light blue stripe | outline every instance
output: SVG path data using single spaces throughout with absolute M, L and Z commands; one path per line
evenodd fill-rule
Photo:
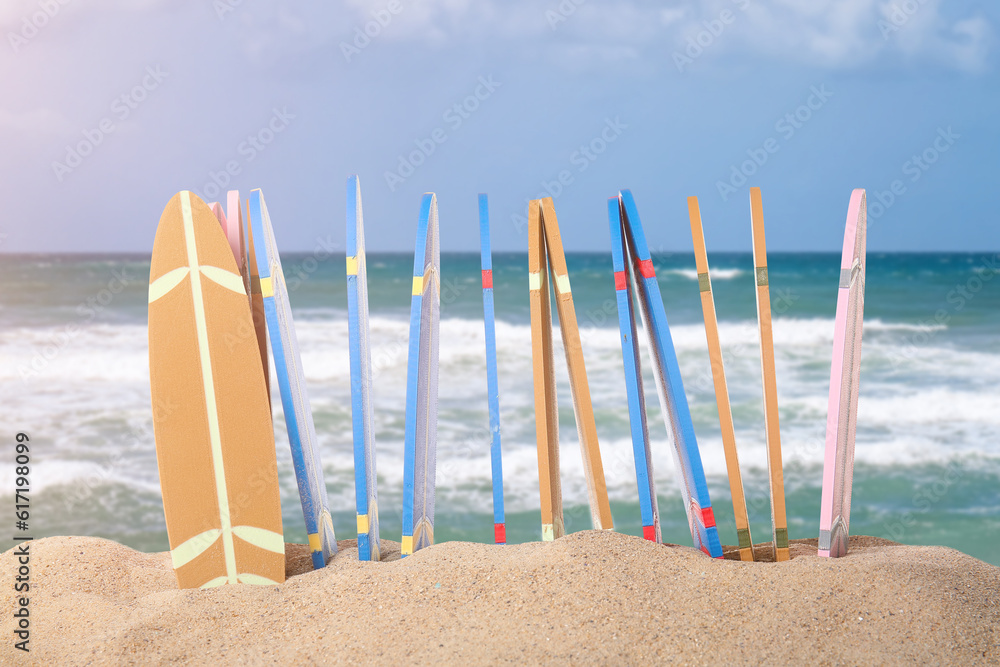
M 492 473 L 494 524 L 505 523 L 499 401 L 495 324 L 494 295 L 492 288 L 484 288 L 483 293 L 486 349 L 488 401 L 490 416 L 490 425 L 491 441 L 490 445 Z M 481 266 L 483 271 L 492 271 L 492 263 L 490 237 L 488 199 L 486 194 L 479 194 L 479 208 L 481 251 Z

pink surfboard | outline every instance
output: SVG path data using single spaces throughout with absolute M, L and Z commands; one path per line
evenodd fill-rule
M 818 556 L 837 557 L 847 554 L 855 445 L 856 423 L 859 389 L 866 258 L 866 195 L 864 189 L 855 189 L 852 193 L 848 212 L 843 246 L 832 358 L 818 551 Z

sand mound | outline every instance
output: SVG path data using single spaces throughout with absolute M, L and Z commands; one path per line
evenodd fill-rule
M 852 538 L 850 556 L 836 560 L 815 558 L 815 540 L 796 541 L 790 563 L 753 563 L 712 560 L 692 548 L 658 545 L 618 533 L 586 531 L 549 543 L 499 546 L 453 542 L 437 545 L 400 561 L 397 544 L 383 540 L 386 563 L 359 563 L 353 541 L 342 541 L 339 556 L 323 571 L 311 571 L 305 546 L 288 544 L 288 581 L 278 587 L 224 586 L 210 591 L 178 590 L 166 553 L 144 554 L 106 540 L 84 537 L 45 538 L 31 543 L 30 654 L 13 648 L 14 618 L 7 612 L 0 623 L 0 662 L 71 665 L 137 663 L 244 664 L 419 663 L 578 662 L 611 664 L 718 663 L 857 663 L 1000 664 L 1000 569 L 948 548 L 904 546 L 873 538 Z M 12 549 L 0 556 L 4 610 L 16 609 L 16 596 L 12 589 L 17 563 Z

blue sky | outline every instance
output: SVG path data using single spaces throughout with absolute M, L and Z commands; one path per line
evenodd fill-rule
M 526 199 L 552 193 L 568 251 L 605 251 L 609 246 L 605 200 L 620 188 L 632 188 L 654 250 L 690 250 L 686 196 L 699 196 L 709 251 L 750 251 L 749 186 L 762 187 L 769 249 L 839 251 L 851 188 L 868 188 L 870 251 L 1000 249 L 1000 200 L 995 193 L 1000 138 L 997 42 L 1000 12 L 994 3 L 934 0 L 712 0 L 708 2 L 460 0 L 354 0 L 320 3 L 249 0 L 5 0 L 0 9 L 0 148 L 0 252 L 149 252 L 161 210 L 176 190 L 190 189 L 212 199 L 220 182 L 240 189 L 263 188 L 281 249 L 303 251 L 344 242 L 346 176 L 360 174 L 369 251 L 412 251 L 421 192 L 438 193 L 443 250 L 477 250 L 477 192 L 490 193 L 495 250 L 526 250 Z

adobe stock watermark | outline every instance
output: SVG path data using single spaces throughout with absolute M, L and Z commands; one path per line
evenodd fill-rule
M 339 47 L 345 59 L 348 63 L 370 45 L 372 40 L 380 36 L 384 29 L 388 27 L 395 17 L 403 11 L 401 0 L 389 0 L 384 8 L 371 11 L 372 19 L 368 21 L 362 26 L 356 26 L 350 43 L 341 40 Z
M 17 32 L 8 31 L 8 40 L 14 53 L 18 53 L 20 49 L 27 45 L 29 41 L 35 38 L 50 22 L 56 16 L 61 12 L 62 8 L 70 4 L 73 0 L 39 0 L 37 5 L 39 9 L 23 17 L 20 28 Z
M 19 365 L 18 372 L 22 381 L 38 376 L 44 369 L 60 355 L 64 347 L 80 334 L 82 326 L 92 322 L 134 281 L 134 277 L 126 273 L 124 264 L 120 269 L 111 270 L 111 276 L 102 288 L 75 307 L 81 322 L 71 322 L 55 330 L 49 337 L 49 341 L 36 349 L 29 363 Z
M 738 15 L 729 9 L 722 9 L 715 18 L 702 21 L 702 29 L 688 37 L 687 43 L 683 51 L 674 51 L 672 57 L 675 65 L 680 73 L 684 72 L 685 68 L 691 65 L 704 54 L 706 49 L 711 48 L 730 25 L 734 24 Z M 730 0 L 738 9 L 745 12 L 750 7 L 750 0 Z
M 545 17 L 552 31 L 556 30 L 559 24 L 564 22 L 575 13 L 578 7 L 586 3 L 588 0 L 562 0 L 554 9 L 550 9 L 545 12 Z
M 933 315 L 918 322 L 918 329 L 910 334 L 903 340 L 895 342 L 890 357 L 893 372 L 898 371 L 901 365 L 905 367 L 921 359 L 921 348 L 931 342 L 938 333 L 946 328 L 954 313 L 962 311 L 993 278 L 1000 275 L 1000 253 L 992 256 L 982 256 L 978 265 L 974 268 L 967 279 L 956 284 L 945 296 L 946 303 L 950 305 L 950 309 L 942 307 L 937 309 Z
M 244 4 L 245 0 L 213 0 L 212 6 L 219 20 L 223 22 L 228 15 L 235 12 L 237 8 L 238 8 Z
M 902 174 L 909 177 L 910 183 L 916 183 L 957 141 L 962 136 L 952 130 L 952 125 L 945 128 L 938 127 L 937 134 L 927 147 L 904 162 L 901 167 Z M 873 222 L 880 218 L 908 191 L 906 183 L 901 179 L 893 179 L 886 190 L 876 190 L 873 197 L 869 197 L 867 205 L 867 213 Z
M 447 141 L 450 132 L 457 131 L 503 83 L 494 80 L 492 75 L 478 77 L 478 84 L 471 94 L 444 110 L 442 118 L 449 128 L 436 127 L 426 138 L 414 139 L 415 149 L 405 155 L 399 154 L 397 167 L 394 171 L 386 170 L 384 176 L 387 185 L 391 192 L 405 182 L 436 151 L 439 146 Z
M 574 167 L 577 174 L 585 172 L 623 133 L 629 127 L 617 115 L 614 119 L 606 118 L 603 126 L 597 134 L 570 154 L 568 161 Z M 558 199 L 565 190 L 575 182 L 576 177 L 573 169 L 562 169 L 551 180 L 543 179 L 540 183 L 541 191 L 534 196 L 525 199 L 526 204 L 530 203 L 531 199 L 539 199 L 547 197 Z M 528 226 L 528 219 L 522 212 L 511 213 L 511 222 L 519 234 Z
M 208 175 L 209 179 L 196 194 L 206 201 L 216 201 L 225 193 L 233 178 L 241 174 L 244 166 L 252 162 L 274 142 L 277 136 L 285 131 L 296 116 L 285 107 L 279 109 L 275 107 L 272 111 L 272 115 L 259 130 L 246 136 L 245 140 L 239 143 L 236 148 L 237 157 L 227 161 L 219 171 L 210 170 Z
M 125 122 L 141 104 L 146 101 L 151 93 L 158 88 L 169 75 L 158 66 L 148 66 L 141 81 L 126 92 L 115 98 L 110 105 L 111 116 L 104 117 L 95 127 L 82 130 L 83 138 L 74 144 L 66 144 L 64 161 L 52 161 L 52 168 L 57 181 L 61 183 L 70 174 L 82 164 L 108 136 L 115 132 L 118 122 Z
M 781 117 L 774 123 L 774 128 L 781 138 L 769 137 L 758 147 L 747 149 L 748 159 L 738 164 L 731 165 L 730 177 L 726 180 L 717 180 L 716 186 L 723 203 L 747 183 L 747 179 L 755 174 L 767 163 L 771 156 L 779 151 L 783 142 L 788 142 L 813 117 L 814 113 L 821 109 L 833 95 L 824 83 L 819 86 L 810 86 L 810 93 L 805 102 Z
M 884 17 L 877 22 L 877 26 L 884 40 L 888 41 L 893 33 L 900 31 L 917 12 L 924 6 L 928 4 L 929 0 L 902 0 L 902 2 L 894 3 L 888 7 L 882 7 L 882 13 Z

